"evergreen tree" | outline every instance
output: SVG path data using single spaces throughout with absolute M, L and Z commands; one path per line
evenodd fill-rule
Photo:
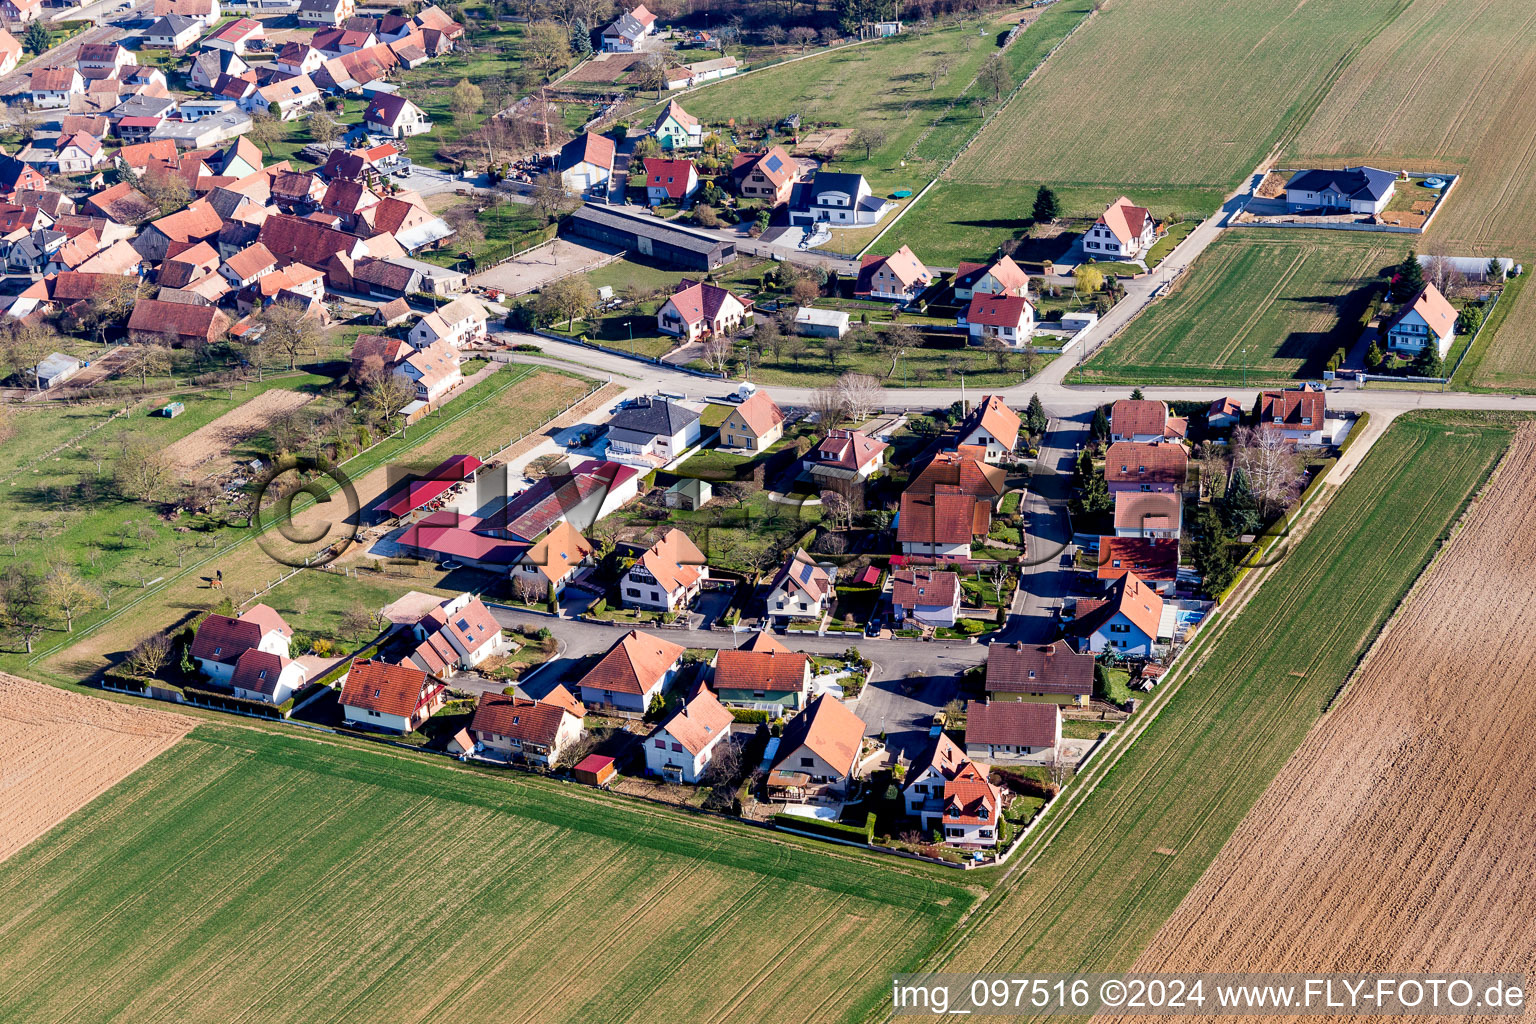
M 1377 343 L 1373 342 L 1365 355 L 1365 363 L 1367 370 L 1374 371 L 1380 367 L 1384 359 L 1384 354 Z
M 40 21 L 33 21 L 24 34 L 23 41 L 26 49 L 35 54 L 42 54 L 50 48 L 51 36 L 46 26 Z
M 1241 470 L 1236 470 L 1223 496 L 1216 503 L 1216 509 L 1225 532 L 1234 537 L 1257 532 L 1261 519 L 1258 504 L 1245 473 Z
M 1077 489 L 1084 489 L 1089 485 L 1089 481 L 1098 474 L 1091 452 L 1085 449 L 1079 453 L 1074 468 L 1073 487 Z
M 1033 206 L 1033 219 L 1038 223 L 1047 223 L 1055 221 L 1061 214 L 1059 201 L 1053 190 L 1043 185 L 1038 189 Z
M 1411 367 L 1413 375 L 1430 378 L 1438 378 L 1443 376 L 1444 372 L 1443 361 L 1434 342 L 1430 340 L 1415 358 Z
M 1101 406 L 1095 410 L 1090 429 L 1090 436 L 1092 440 L 1097 441 L 1107 440 L 1110 435 L 1110 422 L 1105 408 Z
M 592 47 L 589 27 L 583 19 L 577 17 L 572 24 L 570 32 L 572 50 L 578 58 L 586 56 L 592 52 Z
M 1414 297 L 1425 285 L 1423 270 L 1414 251 L 1410 250 L 1407 256 L 1397 269 L 1397 273 L 1391 289 L 1391 296 L 1394 302 L 1402 303 Z
M 1143 400 L 1143 393 L 1139 387 L 1132 390 L 1130 397 L 1131 399 L 1136 401 Z
M 1206 506 L 1201 508 L 1196 521 L 1197 538 L 1193 557 L 1196 570 L 1202 576 L 1202 592 L 1209 598 L 1214 598 L 1228 587 L 1237 574 L 1237 568 L 1230 556 L 1229 539 L 1224 530 L 1220 516 L 1214 508 Z
M 1497 258 L 1491 258 L 1488 264 L 1486 273 L 1490 283 L 1497 283 L 1503 281 L 1505 277 L 1505 271 L 1502 262 Z
M 1031 436 L 1038 436 L 1044 433 L 1048 424 L 1048 419 L 1038 394 L 1033 394 L 1026 410 L 1026 422 L 1028 431 Z

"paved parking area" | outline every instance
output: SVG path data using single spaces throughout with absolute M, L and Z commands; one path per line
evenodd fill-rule
M 613 254 L 604 250 L 557 238 L 518 257 L 473 275 L 469 281 L 475 287 L 496 289 L 510 295 L 520 295 L 540 288 L 564 277 L 590 270 L 611 259 Z

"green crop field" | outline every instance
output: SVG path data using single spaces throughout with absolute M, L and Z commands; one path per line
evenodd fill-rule
M 495 1020 L 500 1022 L 715 1020 L 835 1021 L 857 1019 L 882 999 L 890 972 L 911 965 L 951 928 L 973 897 L 957 883 L 932 872 L 770 838 L 768 833 L 591 796 L 575 786 L 461 771 L 450 765 L 249 730 L 211 726 L 199 730 L 0 867 L 6 955 L 0 959 L 0 1021 L 295 1021 Z
M 1029 216 L 1035 186 L 1104 190 L 1108 201 L 1123 193 L 1154 208 L 1160 191 L 1199 189 L 1198 203 L 1184 200 L 1175 212 L 1209 214 L 1295 125 L 1304 120 L 1354 54 L 1404 7 L 1406 0 L 1344 0 L 1321 7 L 1246 0 L 1213 6 L 1201 0 L 1109 0 L 1042 66 L 1040 71 L 978 136 L 946 176 L 959 183 L 986 187 L 992 196 L 989 218 L 1018 221 Z M 944 205 L 937 204 L 922 217 L 925 232 L 942 234 L 946 222 L 954 239 L 965 241 L 972 233 L 963 216 L 946 221 Z
M 1242 228 L 1221 234 L 1169 294 L 1146 309 L 1125 331 L 1086 362 L 1079 372 L 1083 380 L 1099 382 L 1242 384 L 1283 381 L 1301 377 L 1319 379 L 1327 359 L 1340 347 L 1347 349 L 1360 337 L 1362 321 L 1385 267 L 1400 261 L 1409 244 L 1394 236 Z
M 1113 768 L 1092 780 L 1098 783 L 1027 871 L 1017 871 L 933 969 L 952 971 L 1090 971 L 1127 969 L 1205 869 L 1338 690 L 1508 444 L 1514 425 L 1507 419 L 1467 413 L 1409 413 L 1396 421 L 1254 597 L 1201 652 L 1204 660 Z

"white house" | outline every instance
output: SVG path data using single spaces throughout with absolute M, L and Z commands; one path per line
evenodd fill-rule
M 562 520 L 553 526 L 547 534 L 527 551 L 512 569 L 512 579 L 529 578 L 546 588 L 546 592 L 557 598 L 571 580 L 590 559 L 596 548 L 568 521 Z
M 678 289 L 657 312 L 657 327 L 660 332 L 677 336 L 691 342 L 707 334 L 719 336 L 734 333 L 751 314 L 752 302 L 714 284 L 682 279 Z
M 970 344 L 982 344 L 990 340 L 1011 347 L 1021 347 L 1031 342 L 1035 323 L 1035 309 L 1028 298 L 1012 295 L 974 294 L 965 311 L 957 316 L 958 325 L 967 329 Z
M 904 782 L 903 799 L 908 815 L 919 819 L 924 833 L 941 829 L 946 844 L 985 847 L 997 845 L 1004 795 L 949 737 L 941 733 L 926 757 L 914 763 Z
M 306 671 L 302 664 L 277 654 L 250 648 L 237 659 L 230 682 L 234 697 L 279 705 L 286 703 L 306 682 Z
M 1279 431 L 1287 442 L 1303 447 L 1321 447 L 1329 443 L 1326 431 L 1326 393 L 1320 386 L 1304 385 L 1300 388 L 1260 392 L 1255 408 L 1255 415 L 1259 431 Z
M 468 592 L 446 600 L 422 617 L 412 628 L 412 635 L 419 645 L 403 660 L 437 678 L 448 678 L 457 671 L 473 669 L 487 659 L 507 651 L 511 644 L 504 636 L 499 624 L 479 598 Z
M 478 753 L 545 766 L 554 764 L 564 750 L 581 739 L 584 733 L 585 707 L 562 686 L 557 685 L 552 692 L 537 700 L 515 695 L 484 691 L 479 695 L 469 728 Z
M 351 666 L 339 699 L 345 723 L 401 734 L 408 734 L 417 730 L 445 703 L 447 688 L 443 682 L 412 666 L 389 664 L 381 661 L 361 660 Z
M 1068 625 L 1067 632 L 1075 640 L 1079 650 L 1099 654 L 1108 651 L 1120 657 L 1149 656 L 1156 642 L 1164 601 L 1153 587 L 1144 582 L 1133 572 L 1125 572 L 1113 583 L 1107 599 L 1078 599 L 1075 617 Z
M 210 613 L 197 628 L 190 653 L 202 673 L 216 683 L 228 684 L 233 676 L 236 664 L 243 653 L 253 649 L 285 658 L 290 658 L 290 643 L 293 631 L 279 613 L 266 604 L 256 604 L 236 617 Z
M 697 784 L 719 745 L 729 742 L 733 713 L 723 706 L 708 688 L 700 685 L 677 712 L 648 736 L 644 742 L 647 774 L 676 783 Z
M 858 430 L 836 428 L 829 431 L 814 450 L 807 454 L 804 461 L 810 475 L 822 481 L 864 481 L 874 475 L 883 465 L 884 453 L 889 445 Z
M 413 351 L 393 368 L 393 373 L 411 382 L 418 400 L 429 403 L 437 403 L 465 381 L 462 375 L 458 350 L 446 342 L 440 341 Z
M 656 31 L 656 18 L 643 4 L 622 14 L 602 31 L 602 49 L 611 52 L 636 52 L 643 49 L 645 39 Z
M 702 125 L 699 119 L 690 114 L 675 100 L 668 103 L 651 127 L 650 132 L 664 151 L 691 148 L 699 148 L 702 144 Z
M 799 307 L 794 322 L 797 334 L 809 337 L 835 337 L 840 338 L 846 335 L 850 328 L 850 313 L 837 310 L 826 310 L 809 307 Z
M 799 802 L 823 802 L 840 800 L 849 782 L 857 775 L 865 723 L 835 698 L 825 694 L 815 698 L 785 725 L 767 782 L 770 795 Z
M 584 132 L 561 148 L 558 165 L 562 183 L 567 190 L 581 195 L 592 191 L 606 192 L 612 176 L 616 150 L 612 140 L 592 132 Z
M 643 553 L 626 572 L 620 582 L 620 603 L 625 607 L 671 612 L 686 609 L 709 576 L 709 569 L 703 554 L 687 535 L 674 527 Z
M 483 340 L 486 336 L 487 315 L 483 306 L 467 295 L 456 299 L 444 306 L 422 317 L 411 329 L 408 336 L 412 345 L 421 348 L 440 340 L 448 342 L 458 348 Z
M 1009 257 L 1005 255 L 990 264 L 960 262 L 954 284 L 955 302 L 968 302 L 976 295 L 1006 295 L 1027 296 L 1028 274 Z
M 816 171 L 809 180 L 796 187 L 789 215 L 791 224 L 799 225 L 823 223 L 836 227 L 861 227 L 875 225 L 894 207 L 893 203 L 873 195 L 871 188 L 862 175 L 842 172 Z
M 1457 312 L 1433 284 L 1427 284 L 1418 294 L 1400 307 L 1384 325 L 1388 348 L 1392 351 L 1409 356 L 1420 354 L 1428 344 L 1433 343 L 1442 359 L 1447 354 L 1454 340 Z
M 909 489 L 901 497 L 895 535 L 904 555 L 928 560 L 947 561 L 970 558 L 972 538 L 985 535 L 990 527 L 990 504 L 971 494 L 946 492 L 917 493 Z
M 1038 763 L 1057 749 L 1061 739 L 1061 711 L 1058 703 L 1023 701 L 970 701 L 967 705 L 965 751 L 967 756 L 986 765 L 1007 765 L 1033 762 Z
M 989 464 L 997 464 L 1012 458 L 1013 451 L 1018 442 L 1022 419 L 998 396 L 985 396 L 965 417 L 955 430 L 957 446 L 977 447 L 985 449 L 984 461 Z
M 689 448 L 699 443 L 701 436 L 701 414 L 695 410 L 664 398 L 641 398 L 630 401 L 609 419 L 607 457 L 613 460 L 646 468 L 657 468 L 671 462 Z
M 1084 236 L 1083 247 L 1087 256 L 1114 260 L 1139 258 L 1156 240 L 1156 224 L 1149 210 L 1135 205 L 1123 195 L 1109 206 Z
M 903 246 L 887 257 L 869 255 L 863 256 L 854 295 L 906 303 L 915 301 L 932 282 L 932 274 L 907 246 Z
M 894 571 L 891 578 L 891 602 L 895 619 L 900 624 L 939 627 L 953 627 L 958 619 L 962 592 L 959 576 L 955 573 L 921 568 Z
M 612 708 L 633 713 L 645 713 L 653 698 L 663 693 L 676 676 L 685 647 L 640 631 L 630 631 L 614 644 L 598 663 L 580 680 L 580 698 L 589 707 Z
M 1285 185 L 1287 207 L 1293 211 L 1309 210 L 1323 213 L 1342 212 L 1361 214 L 1379 214 L 1390 201 L 1395 191 L 1396 174 L 1362 165 L 1354 168 L 1303 170 L 1292 176 Z
M 835 597 L 832 575 L 801 548 L 786 560 L 769 583 L 765 601 L 768 616 L 773 619 L 820 618 L 829 610 Z
M 158 19 L 146 32 L 144 45 L 149 48 L 169 49 L 179 53 L 186 50 L 197 40 L 204 28 L 204 23 L 196 18 L 175 14 L 171 14 Z
M 45 108 L 66 107 L 70 105 L 70 96 L 84 92 L 84 83 L 79 71 L 72 67 L 39 68 L 31 73 L 27 94 L 30 101 L 35 107 Z
M 668 159 L 646 158 L 643 162 L 645 175 L 647 199 L 650 205 L 658 206 L 668 202 L 685 203 L 699 188 L 699 180 L 693 161 L 686 159 Z
M 371 132 L 391 138 L 406 138 L 430 131 L 433 124 L 421 108 L 398 94 L 375 92 L 364 116 L 364 124 Z

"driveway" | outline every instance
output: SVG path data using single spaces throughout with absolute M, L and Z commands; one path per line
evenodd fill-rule
M 1056 639 L 1061 627 L 1055 610 L 1072 590 L 1074 571 L 1059 564 L 1070 543 L 1072 530 L 1066 507 L 1078 446 L 1088 443 L 1089 416 L 1081 415 L 1071 418 L 1053 419 L 1049 425 L 1024 504 L 1026 549 L 1020 589 L 1000 638 L 1005 642 L 1044 643 Z
M 912 759 L 922 755 L 929 742 L 933 716 L 959 695 L 958 673 L 985 658 L 987 648 L 982 645 L 919 643 L 908 641 L 873 641 L 861 650 L 877 663 L 876 679 L 866 684 L 859 697 L 849 705 L 865 723 L 865 736 L 876 737 L 885 732 L 887 748 L 894 754 Z M 921 651 L 928 663 L 922 668 L 915 667 L 914 659 Z

